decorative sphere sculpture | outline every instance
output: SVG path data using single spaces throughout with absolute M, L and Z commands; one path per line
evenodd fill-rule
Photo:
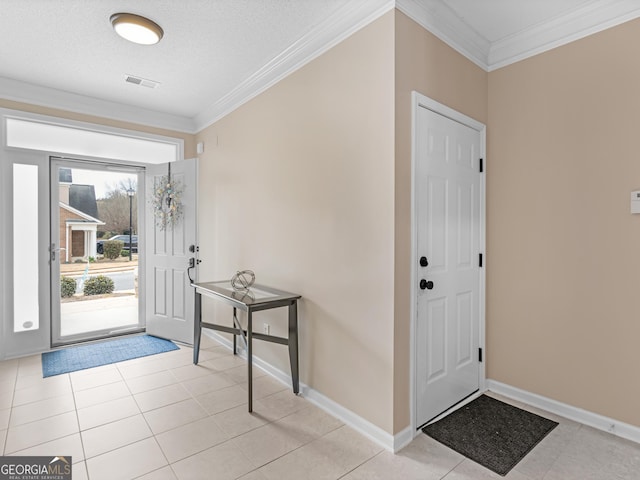
M 231 286 L 236 290 L 247 290 L 254 284 L 255 280 L 255 273 L 251 270 L 243 270 L 237 272 L 231 279 Z

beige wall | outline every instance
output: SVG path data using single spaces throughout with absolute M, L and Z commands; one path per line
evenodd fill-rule
M 196 157 L 196 144 L 194 141 L 195 135 L 152 127 L 94 116 L 29 104 L 7 100 L 0 98 L 0 108 L 5 108 L 44 115 L 47 115 L 72 120 L 131 130 L 183 139 L 184 141 L 184 158 L 192 158 Z
M 640 161 L 638 157 L 638 121 L 640 114 L 640 64 L 637 60 L 640 21 L 636 20 L 493 72 L 489 75 L 487 315 L 488 341 L 487 355 L 488 377 L 520 388 L 629 423 L 640 427 L 638 367 L 640 363 L 640 300 L 638 276 L 640 269 L 640 216 L 629 214 L 630 191 L 640 189 Z
M 411 94 L 414 90 L 469 116 L 483 123 L 487 122 L 488 74 L 403 14 L 396 10 L 395 15 L 396 71 L 395 148 L 395 303 L 394 346 L 394 432 L 397 433 L 410 424 L 409 396 L 410 386 L 410 321 L 411 223 Z
M 196 140 L 205 142 L 205 153 L 200 155 L 199 216 L 202 265 L 200 280 L 229 278 L 237 269 L 253 268 L 259 281 L 303 294 L 300 310 L 301 381 L 388 432 L 396 434 L 409 425 L 411 182 L 411 91 L 415 90 L 488 125 L 487 214 L 487 377 L 639 426 L 640 414 L 633 400 L 640 395 L 637 379 L 640 297 L 634 278 L 640 270 L 640 216 L 629 215 L 629 191 L 640 188 L 640 163 L 634 156 L 639 105 L 640 65 L 634 61 L 639 20 L 625 24 L 488 74 L 401 13 L 390 12 L 196 136 L 1 100 L 3 107 L 181 138 L 185 139 L 185 157 L 194 157 Z M 256 353 L 288 374 L 289 370 L 285 347 L 256 342 Z M 283 311 L 256 314 L 256 330 L 268 321 L 274 334 L 286 335 Z M 228 322 L 229 310 L 205 303 L 205 314 Z
M 301 381 L 386 431 L 392 432 L 394 242 L 393 221 L 394 186 L 393 13 L 388 13 L 199 134 L 196 140 L 204 142 L 204 154 L 200 156 L 199 211 L 202 280 L 227 279 L 238 269 L 254 269 L 258 282 L 302 294 L 300 313 Z M 289 368 L 285 346 L 255 342 L 256 353 L 288 374 Z M 256 329 L 261 332 L 263 321 L 271 323 L 272 333 L 285 335 L 286 311 L 255 314 Z M 204 304 L 205 316 L 213 314 L 230 324 L 230 309 Z

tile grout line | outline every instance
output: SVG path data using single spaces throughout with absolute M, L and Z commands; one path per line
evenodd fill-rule
M 18 378 L 19 366 L 19 360 L 16 365 L 15 370 L 13 382 L 13 391 L 11 397 L 11 403 L 9 407 L 9 417 L 7 421 L 7 427 L 5 431 L 5 437 L 3 447 L 3 455 L 6 455 L 7 441 L 8 441 L 9 431 L 11 423 L 11 418 L 13 414 L 13 406 Z
M 337 479 L 338 480 L 339 480 L 345 477 L 353 472 L 365 464 L 386 452 L 385 451 L 384 449 L 379 452 L 373 456 L 367 459 L 361 463 L 350 470 L 346 472 Z
M 226 436 L 230 436 L 227 439 L 197 452 L 195 452 L 173 463 L 170 463 L 158 440 L 159 434 L 155 434 L 151 428 L 144 412 L 143 413 L 139 403 L 136 399 L 128 382 L 124 377 L 121 369 L 121 365 L 116 364 L 115 367 L 120 378 L 118 382 L 123 381 L 128 396 L 132 397 L 136 406 L 138 411 L 135 415 L 142 415 L 146 425 L 151 433 L 149 438 L 153 437 L 156 446 L 159 448 L 163 455 L 166 464 L 140 476 L 144 476 L 156 471 L 161 470 L 168 466 L 174 476 L 178 477 L 174 468 L 174 465 L 179 461 L 181 461 L 199 454 L 209 449 L 223 444 L 228 442 L 233 445 L 237 440 L 237 438 L 245 434 L 260 428 L 275 424 L 284 420 L 305 410 L 305 408 L 311 407 L 311 405 L 299 405 L 295 403 L 291 405 L 292 411 L 287 408 L 281 411 L 288 411 L 285 415 L 279 414 L 275 416 L 275 418 L 268 420 L 263 424 L 238 434 L 231 434 L 226 431 L 215 417 L 216 415 L 238 407 L 239 405 L 233 406 L 219 412 L 211 413 L 197 400 L 197 396 L 193 392 L 186 388 L 185 383 L 198 378 L 203 378 L 207 375 L 180 380 L 173 371 L 176 369 L 189 366 L 189 364 L 172 367 L 170 361 L 167 361 L 163 369 L 156 372 L 147 373 L 133 378 L 137 378 L 150 375 L 164 371 L 169 372 L 173 381 L 170 385 L 178 385 L 184 389 L 187 393 L 188 398 L 194 400 L 203 410 L 206 414 L 206 416 L 202 418 L 188 422 L 185 424 L 177 426 L 168 431 L 174 430 L 202 420 L 206 418 L 212 418 L 214 422 Z M 74 383 L 69 372 L 67 375 L 68 376 L 67 380 L 71 388 L 73 404 L 73 411 L 75 412 L 75 416 L 77 431 L 80 437 L 80 441 L 84 458 L 82 462 L 78 462 L 78 464 L 83 463 L 87 476 L 89 476 L 88 460 L 86 453 L 86 448 L 84 438 L 82 434 L 83 432 L 80 427 L 79 412 L 77 397 L 80 392 L 109 385 L 116 382 L 109 382 L 105 384 L 92 386 L 92 387 L 76 391 L 74 387 Z M 346 426 L 342 424 L 335 427 L 332 427 L 320 435 L 311 434 L 311 438 L 295 448 L 282 454 L 266 463 L 243 474 L 243 476 L 254 471 L 259 470 L 263 467 L 283 457 L 315 442 L 325 437 L 331 433 Z M 241 382 L 236 382 L 232 377 L 228 377 L 228 380 L 234 384 L 226 387 L 214 389 L 210 391 L 199 395 L 201 396 L 213 392 L 223 390 L 226 388 L 241 386 Z M 262 396 L 259 400 L 263 400 L 280 395 L 288 389 L 284 388 L 281 390 L 277 390 Z M 209 372 L 212 375 L 220 374 L 225 375 L 225 371 L 235 368 L 239 368 L 239 366 L 230 366 L 227 368 L 222 370 Z M 381 451 L 367 459 L 355 468 L 369 461 L 381 453 Z M 121 445 L 114 449 L 108 451 L 110 452 L 130 445 L 137 442 L 133 442 L 126 445 Z M 96 428 L 124 419 L 119 419 L 91 428 Z M 16 370 L 16 379 L 14 383 L 14 396 L 15 394 L 15 385 L 17 385 L 18 371 L 20 370 Z M 145 392 L 157 390 L 164 387 L 157 387 L 149 390 L 145 390 Z M 248 460 L 249 460 L 248 455 L 242 452 L 242 456 Z M 55 415 L 49 418 L 72 412 L 71 411 Z M 59 438 L 64 438 L 73 435 L 73 432 L 72 434 Z M 271 390 L 267 385 L 267 393 Z M 108 452 L 104 452 L 100 455 L 108 453 Z M 172 402 L 171 405 L 178 402 Z M 12 398 L 12 406 L 13 404 L 13 396 Z M 277 408 L 274 412 L 278 412 Z M 340 475 L 341 479 L 344 475 Z M 246 405 L 246 403 L 239 406 Z M 250 465 L 252 462 L 248 461 Z M 130 416 L 124 418 L 130 418 Z M 92 429 L 87 429 L 87 431 Z
M 175 472 L 171 466 L 171 464 L 157 438 L 156 439 L 156 435 L 143 412 L 140 405 L 136 399 L 124 377 L 121 370 L 119 365 L 115 365 L 126 386 L 126 387 L 135 403 L 140 411 L 140 414 L 150 432 L 153 439 L 159 450 L 162 454 L 166 462 L 166 465 L 159 468 L 150 472 L 147 472 L 138 477 L 141 477 L 153 472 L 159 470 L 168 466 L 176 477 L 177 478 Z M 169 370 L 170 375 L 176 378 L 174 374 Z
M 275 423 L 299 412 L 304 409 L 298 409 L 273 421 L 269 421 L 264 424 L 251 429 L 246 432 L 232 436 L 231 436 L 226 440 L 212 446 L 191 454 L 176 461 L 182 461 L 199 454 L 211 448 L 224 444 L 224 443 L 232 441 L 240 436 L 257 429 L 265 426 L 271 424 Z M 207 414 L 207 418 L 212 418 L 218 427 L 226 434 L 228 434 L 222 426 L 218 422 L 214 417 L 216 415 L 238 407 L 238 405 L 229 408 L 221 411 L 214 414 L 210 414 L 198 400 L 196 396 L 185 387 L 184 386 L 184 381 L 179 380 L 171 370 L 174 370 L 170 368 L 166 370 L 171 373 L 178 384 L 185 388 L 191 399 L 195 401 L 203 410 Z M 285 453 L 279 457 L 268 462 L 267 464 L 272 462 L 291 452 L 296 450 L 317 440 L 343 426 L 345 425 L 341 425 L 327 432 L 321 436 L 313 439 L 288 452 Z M 161 432 L 161 434 L 177 429 L 190 424 L 195 423 L 203 419 L 197 419 L 182 425 L 173 428 L 165 432 Z M 281 391 L 277 391 L 263 397 L 263 398 L 267 398 L 281 393 Z M 235 384 L 230 386 L 221 388 L 222 389 L 212 390 L 213 391 L 218 391 L 233 387 L 233 386 L 237 386 L 240 384 L 233 383 Z M 147 421 L 147 424 L 152 432 L 152 434 L 157 443 L 159 443 L 157 440 L 157 434 L 153 433 Z M 173 468 L 173 463 L 168 462 L 168 464 L 171 468 L 175 475 L 175 471 Z M 228 370 L 229 369 L 223 370 L 214 373 L 217 374 L 221 373 L 224 374 L 224 371 Z M 251 471 L 260 469 L 263 465 Z M 146 422 L 146 417 L 144 417 L 144 411 L 142 414 Z M 174 402 L 170 405 L 177 403 L 181 403 L 179 402 Z M 231 367 L 228 369 L 234 368 L 238 368 L 236 367 Z M 156 390 L 157 389 L 152 389 L 148 391 Z M 164 453 L 160 445 L 161 452 L 162 450 L 164 455 Z M 243 456 L 247 457 L 246 456 L 243 452 Z M 193 379 L 185 379 L 188 380 L 194 380 Z M 164 407 L 157 407 L 162 409 Z M 157 388 L 163 388 L 162 386 Z M 199 377 L 193 377 L 196 378 L 201 378 Z M 129 388 L 127 383 L 128 390 Z M 211 393 L 207 392 L 205 393 Z M 135 402 L 135 396 L 134 399 Z M 176 367 L 179 368 L 181 367 Z M 125 382 L 126 384 L 126 379 Z M 167 406 L 169 405 L 164 405 Z M 120 448 L 122 447 L 117 447 Z M 166 454 L 165 457 L 166 459 Z M 160 467 L 163 468 L 165 467 Z M 249 473 L 251 472 L 246 472 Z
M 75 434 L 76 433 L 80 433 L 79 427 L 79 423 L 77 421 L 77 413 L 76 414 L 76 420 L 78 428 L 77 432 L 47 440 L 43 442 L 31 445 L 25 448 L 22 448 L 13 452 L 7 452 L 7 442 L 9 434 L 10 429 L 13 428 L 13 429 L 20 428 L 30 425 L 37 422 L 43 421 L 64 415 L 70 414 L 72 410 L 67 411 L 35 420 L 23 423 L 12 427 L 9 425 L 6 431 L 5 444 L 4 449 L 4 453 L 14 453 L 40 446 L 50 442 L 58 440 Z M 11 409 L 9 423 L 13 414 L 13 406 Z M 56 398 L 54 397 L 50 397 L 43 400 L 47 400 L 50 398 Z M 74 400 L 74 406 L 75 408 L 75 398 Z M 74 410 L 72 411 L 77 412 L 74 408 Z M 37 402 L 31 402 L 32 404 Z M 19 407 L 23 405 L 19 405 Z
M 84 440 L 81 432 L 76 399 L 76 392 L 74 388 L 73 389 L 73 384 L 70 373 L 67 373 L 72 392 L 73 403 L 75 415 L 76 423 L 78 430 L 78 436 L 80 441 L 81 449 L 82 447 L 83 458 L 82 462 L 84 465 L 85 472 L 88 478 L 88 469 L 86 463 L 87 457 L 84 445 Z M 72 463 L 72 469 L 73 467 L 73 461 Z
M 462 459 L 457 463 L 447 472 L 439 479 L 442 480 L 446 480 L 446 477 L 450 475 L 453 472 L 467 459 L 466 457 L 462 456 Z
M 153 471 L 157 471 L 168 466 L 171 470 L 174 476 L 178 479 L 178 475 L 173 467 L 174 463 L 186 460 L 188 458 L 192 457 L 201 453 L 209 449 L 209 448 L 213 448 L 224 443 L 228 442 L 237 437 L 230 437 L 226 440 L 215 445 L 211 447 L 208 447 L 200 451 L 192 453 L 192 454 L 180 459 L 173 463 L 169 461 L 157 438 L 158 434 L 154 433 L 151 427 L 148 422 L 146 416 L 143 414 L 146 412 L 141 412 L 142 415 L 146 423 L 149 428 L 155 441 L 166 460 L 167 461 L 167 465 Z M 176 384 L 181 386 L 188 394 L 190 399 L 196 402 L 197 405 L 205 412 L 207 416 L 203 418 L 212 418 L 215 423 L 222 432 L 227 433 L 219 424 L 215 418 L 213 418 L 215 414 L 210 414 L 204 407 L 197 399 L 195 395 L 184 386 L 184 381 L 179 380 L 172 370 L 174 368 L 166 368 L 162 371 L 168 371 L 175 381 L 176 382 L 169 385 L 174 385 Z M 201 418 L 173 428 L 169 430 L 161 432 L 160 435 L 171 431 L 202 420 Z M 154 391 L 167 386 L 160 387 L 148 390 L 146 391 Z M 164 405 L 155 409 L 149 410 L 151 411 L 166 407 L 168 405 Z M 140 408 L 139 404 L 135 399 L 134 393 L 131 393 L 139 408 Z M 125 381 L 128 390 L 130 391 L 129 385 Z M 169 404 L 170 405 L 174 405 L 172 404 L 180 403 L 180 401 Z M 143 476 L 153 472 L 148 472 L 142 475 Z M 191 378 L 186 380 L 192 380 Z M 184 365 L 189 366 L 190 364 Z M 217 373 L 222 373 L 222 371 Z M 222 390 L 221 388 L 217 390 Z M 139 393 L 144 393 L 143 391 Z

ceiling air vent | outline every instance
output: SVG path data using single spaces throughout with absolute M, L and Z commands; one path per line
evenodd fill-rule
M 157 88 L 160 84 L 160 82 L 155 81 L 127 74 L 125 77 L 125 82 L 146 87 L 151 88 Z

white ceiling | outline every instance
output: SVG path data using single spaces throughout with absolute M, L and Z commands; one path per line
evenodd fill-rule
M 590 3 L 595 3 L 594 0 L 515 0 L 444 0 L 445 4 L 463 21 L 488 41 L 492 43 L 502 40 L 512 35 L 561 15 L 574 12 L 578 8 Z
M 0 0 L 0 97 L 189 132 L 199 131 L 395 6 L 410 16 L 486 70 L 490 70 L 640 15 L 640 1 L 633 0 L 135 0 Z M 130 12 L 147 16 L 163 27 L 166 36 L 156 46 L 142 46 L 129 43 L 116 35 L 108 20 L 115 12 Z M 160 82 L 156 89 L 133 85 L 124 81 L 126 74 Z

